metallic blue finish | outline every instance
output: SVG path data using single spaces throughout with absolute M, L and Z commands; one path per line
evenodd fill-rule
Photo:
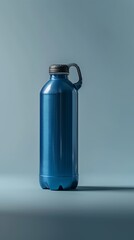
M 66 189 L 76 188 L 78 183 L 78 92 L 73 83 L 68 80 L 68 74 L 54 74 L 50 76 L 50 80 L 45 84 L 40 93 L 40 184 L 42 188 L 50 188 L 51 190 Z

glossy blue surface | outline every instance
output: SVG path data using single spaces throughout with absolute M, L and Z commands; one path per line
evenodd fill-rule
M 65 189 L 76 188 L 78 183 L 78 92 L 73 83 L 68 80 L 68 75 L 64 74 L 56 74 L 54 75 L 50 75 L 50 80 L 45 84 L 40 93 L 40 184 L 42 188 L 49 188 L 52 190 Z

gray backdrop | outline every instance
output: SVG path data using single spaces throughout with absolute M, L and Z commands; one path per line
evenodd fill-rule
M 116 183 L 125 182 L 134 184 L 134 78 L 134 1 L 130 0 L 78 0 L 52 0 L 0 0 L 0 174 L 28 174 L 38 176 L 39 160 L 39 92 L 45 81 L 49 78 L 48 71 L 49 65 L 53 63 L 65 63 L 76 62 L 81 68 L 83 76 L 83 86 L 79 92 L 79 170 L 81 178 L 88 175 L 92 182 L 98 178 L 98 181 Z M 75 80 L 77 76 L 75 72 L 71 71 L 70 79 Z

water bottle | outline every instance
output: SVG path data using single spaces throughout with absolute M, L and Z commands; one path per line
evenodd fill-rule
M 58 64 L 51 65 L 49 68 L 50 79 L 46 83 L 41 90 L 40 95 L 40 184 L 43 189 L 60 190 L 71 189 L 75 189 L 78 184 L 78 90 L 82 84 L 82 77 L 80 69 L 78 65 L 74 63 L 68 65 Z M 78 81 L 74 84 L 68 79 L 69 71 L 70 67 L 75 67 L 77 71 L 78 75 Z

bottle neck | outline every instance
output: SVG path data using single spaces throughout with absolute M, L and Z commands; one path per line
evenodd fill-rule
M 50 80 L 68 80 L 68 74 L 50 74 Z

